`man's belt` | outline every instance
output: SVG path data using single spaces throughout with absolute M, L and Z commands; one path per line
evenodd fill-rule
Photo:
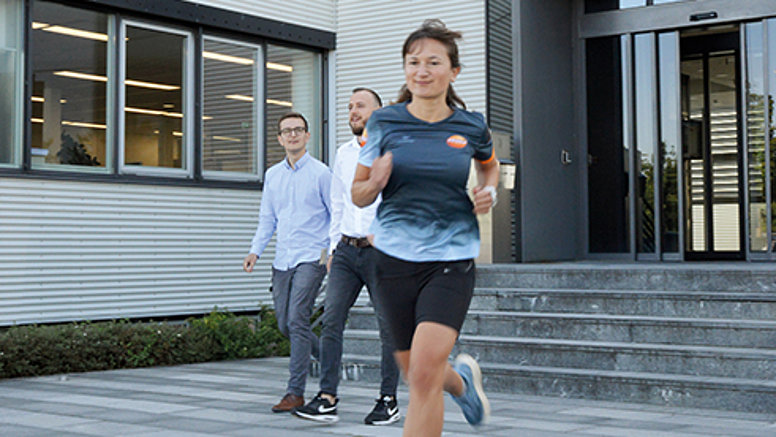
M 371 245 L 366 237 L 356 238 L 343 235 L 341 241 L 346 244 L 352 246 L 359 248 L 363 248 L 371 246 Z

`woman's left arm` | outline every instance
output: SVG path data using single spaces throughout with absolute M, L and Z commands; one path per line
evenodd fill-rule
M 473 189 L 474 197 L 474 208 L 473 210 L 475 214 L 483 214 L 489 212 L 491 208 L 495 205 L 496 190 L 499 180 L 499 165 L 497 159 L 492 159 L 485 163 L 475 160 L 478 177 L 478 185 Z

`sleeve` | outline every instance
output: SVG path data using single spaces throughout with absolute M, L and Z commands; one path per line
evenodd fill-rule
M 270 240 L 276 229 L 277 223 L 277 218 L 272 204 L 273 200 L 273 185 L 271 177 L 268 171 L 264 179 L 265 183 L 260 207 L 259 222 L 255 233 L 251 243 L 250 253 L 255 254 L 260 257 Z
M 359 154 L 358 163 L 367 167 L 371 167 L 374 160 L 381 155 L 381 143 L 383 138 L 383 134 L 379 124 L 377 114 L 373 114 L 368 121 L 365 129 L 363 135 L 366 139 L 366 143 L 361 149 Z
M 490 130 L 485 122 L 484 116 L 482 114 L 476 113 L 480 121 L 481 133 L 480 137 L 474 146 L 474 153 L 473 157 L 480 162 L 484 164 L 490 162 L 496 158 Z
M 346 199 L 345 184 L 340 177 L 342 166 L 342 155 L 338 152 L 335 160 L 331 183 L 331 219 L 329 231 L 330 246 L 329 255 L 333 252 L 341 237 L 341 232 L 340 228 Z
M 321 199 L 326 209 L 329 216 L 329 229 L 331 229 L 331 214 L 332 216 L 331 197 L 332 171 L 326 166 L 324 171 L 319 178 L 319 187 Z

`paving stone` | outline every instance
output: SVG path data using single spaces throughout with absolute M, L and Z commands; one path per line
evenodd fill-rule
M 118 435 L 152 437 L 214 435 L 237 436 L 330 437 L 338 436 L 389 437 L 401 436 L 403 420 L 386 428 L 363 425 L 363 418 L 372 409 L 379 385 L 356 381 L 344 381 L 340 387 L 340 422 L 332 425 L 322 425 L 285 414 L 272 414 L 269 409 L 284 394 L 287 375 L 287 358 L 271 358 L 157 368 L 137 369 L 69 375 L 63 382 L 54 377 L 0 380 L 0 436 Z M 466 423 L 457 406 L 446 395 L 444 437 L 474 436 L 507 437 L 521 436 L 558 437 L 605 435 L 634 437 L 645 436 L 691 437 L 721 435 L 738 437 L 776 435 L 776 415 L 727 412 L 701 409 L 504 394 L 490 394 L 493 414 L 491 423 L 475 430 Z M 400 409 L 405 416 L 408 400 L 407 388 L 402 384 L 398 393 Z M 310 379 L 307 388 L 307 400 L 317 391 L 318 379 Z

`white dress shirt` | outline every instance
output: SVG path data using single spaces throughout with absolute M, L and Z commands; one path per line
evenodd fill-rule
M 333 168 L 333 176 L 331 184 L 331 224 L 329 229 L 330 245 L 329 254 L 333 251 L 343 235 L 359 238 L 366 236 L 371 223 L 376 215 L 377 208 L 381 200 L 380 194 L 373 203 L 363 208 L 358 207 L 352 202 L 351 189 L 356 170 L 361 146 L 356 136 L 350 141 L 341 145 L 337 151 Z

